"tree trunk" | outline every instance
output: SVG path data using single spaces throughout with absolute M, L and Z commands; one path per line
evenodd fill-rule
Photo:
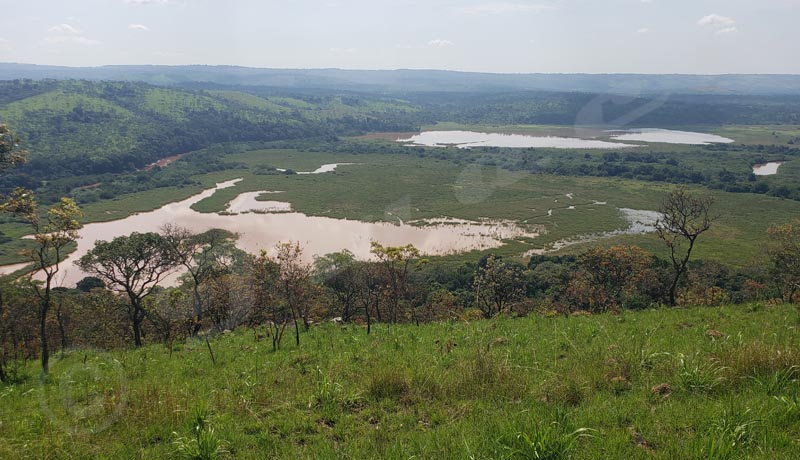
M 40 317 L 40 329 L 41 351 L 41 362 L 43 375 L 48 375 L 49 371 L 49 351 L 47 338 L 46 321 L 46 316 L 49 306 L 43 305 L 41 306 Z M 49 303 L 49 300 L 44 300 L 43 303 Z
M 201 328 L 201 323 L 203 314 L 202 305 L 202 298 L 199 292 L 199 288 L 197 279 L 195 277 L 193 289 L 194 300 L 194 304 L 193 308 L 195 317 L 194 322 L 192 329 L 192 336 L 196 336 Z

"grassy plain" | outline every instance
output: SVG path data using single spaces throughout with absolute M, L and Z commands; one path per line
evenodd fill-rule
M 279 352 L 272 352 L 270 340 L 256 340 L 257 331 L 239 330 L 211 340 L 216 366 L 202 339 L 174 345 L 172 352 L 159 345 L 106 353 L 76 350 L 54 358 L 50 380 L 40 384 L 34 361 L 21 366 L 19 383 L 0 387 L 0 457 L 7 459 L 38 458 L 194 458 L 180 452 L 198 447 L 193 439 L 228 452 L 211 458 L 474 459 L 560 458 L 589 459 L 792 459 L 800 448 L 800 333 L 800 312 L 797 307 L 756 305 L 659 310 L 590 316 L 509 318 L 376 328 L 369 337 L 361 326 L 315 325 L 297 348 L 290 339 Z
M 227 203 L 240 193 L 260 190 L 281 191 L 280 200 L 290 202 L 295 210 L 308 214 L 371 221 L 409 221 L 444 216 L 469 219 L 510 219 L 543 229 L 542 235 L 534 240 L 509 244 L 498 251 L 506 255 L 519 256 L 530 249 L 544 249 L 554 242 L 625 228 L 627 224 L 617 208 L 656 210 L 664 196 L 674 185 L 616 178 L 578 177 L 512 172 L 494 166 L 458 165 L 450 161 L 418 157 L 412 154 L 348 154 L 279 149 L 247 151 L 226 156 L 225 161 L 241 165 L 240 169 L 228 170 L 192 177 L 198 184 L 193 186 L 158 188 L 85 205 L 86 223 L 122 218 L 134 212 L 146 212 L 169 202 L 186 198 L 220 181 L 241 177 L 242 181 L 237 186 L 219 191 L 194 207 L 201 212 L 223 211 Z M 734 265 L 746 265 L 761 253 L 761 242 L 770 223 L 789 221 L 800 214 L 800 202 L 761 195 L 713 191 L 720 218 L 698 247 L 697 257 L 715 258 Z M 257 174 L 267 166 L 310 172 L 325 163 L 356 163 L 341 166 L 333 173 L 309 175 Z M 623 242 L 636 244 L 657 253 L 665 250 L 652 235 L 618 237 L 601 240 L 605 244 Z M 17 240 L 3 245 L 3 263 L 13 263 L 21 260 L 17 253 L 24 243 Z M 12 239 L 24 235 L 26 228 L 15 224 L 4 224 L 1 229 Z M 789 162 L 776 177 L 793 176 L 797 166 Z M 712 154 L 716 163 L 732 156 L 720 151 Z M 585 244 L 564 248 L 565 252 L 582 250 Z M 696 161 L 702 167 L 700 158 L 691 157 L 686 161 Z M 697 191 L 708 192 L 699 186 Z

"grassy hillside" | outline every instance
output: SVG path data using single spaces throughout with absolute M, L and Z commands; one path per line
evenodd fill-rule
M 497 459 L 501 458 L 648 459 L 791 459 L 800 450 L 800 333 L 800 310 L 795 306 L 756 305 L 643 311 L 616 315 L 508 318 L 375 328 L 370 336 L 360 326 L 317 325 L 303 335 L 299 348 L 289 341 L 276 353 L 262 331 L 238 330 L 210 340 L 214 361 L 205 342 L 197 339 L 166 349 L 158 344 L 131 351 L 100 352 L 74 349 L 52 362 L 50 381 L 38 383 L 36 362 L 23 365 L 21 382 L 0 388 L 0 458 L 282 458 Z M 191 456 L 199 441 L 209 451 L 218 446 L 227 453 L 207 457 Z
M 158 159 L 222 142 L 291 139 L 349 134 L 383 129 L 410 128 L 407 115 L 415 109 L 404 102 L 377 97 L 367 100 L 362 96 L 330 94 L 292 97 L 251 94 L 237 91 L 206 91 L 159 87 L 129 82 L 41 81 L 0 81 L 0 123 L 8 124 L 16 131 L 31 154 L 30 163 L 15 173 L 32 176 L 39 180 L 57 177 L 127 171 L 141 167 Z

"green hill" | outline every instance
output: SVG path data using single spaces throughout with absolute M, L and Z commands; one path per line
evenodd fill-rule
M 265 141 L 346 135 L 378 130 L 412 129 L 409 116 L 415 109 L 404 102 L 375 96 L 329 93 L 311 96 L 274 95 L 230 90 L 212 91 L 157 87 L 142 83 L 124 82 L 56 81 L 0 80 L 0 123 L 8 124 L 16 131 L 31 154 L 30 163 L 16 172 L 42 179 L 134 170 L 162 158 L 219 143 L 235 141 Z
M 291 344 L 274 353 L 264 330 L 236 330 L 207 342 L 197 339 L 174 345 L 171 351 L 154 344 L 137 350 L 108 352 L 73 349 L 51 363 L 51 380 L 42 385 L 35 377 L 38 364 L 31 362 L 20 368 L 20 382 L 0 387 L 0 458 L 159 458 L 320 459 L 324 458 L 449 459 L 601 459 L 795 459 L 800 443 L 800 334 L 800 311 L 794 306 L 751 306 L 656 310 L 592 316 L 508 318 L 374 328 L 369 336 L 361 326 L 323 324 L 302 335 L 299 348 Z

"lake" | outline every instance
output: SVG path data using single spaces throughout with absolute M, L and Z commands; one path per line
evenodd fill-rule
M 488 147 L 523 148 L 590 149 L 611 149 L 636 147 L 638 145 L 586 139 L 552 136 L 536 136 L 519 134 L 489 133 L 455 130 L 457 131 L 427 131 L 417 134 L 405 139 L 397 139 L 398 142 L 419 146 L 440 147 L 455 146 L 459 148 Z
M 752 166 L 753 174 L 757 176 L 761 176 L 776 175 L 780 166 L 786 162 L 780 161 L 777 162 L 770 162 L 762 164 L 756 164 Z
M 396 138 L 397 142 L 415 146 L 444 147 L 453 146 L 466 149 L 477 147 L 530 148 L 580 149 L 613 149 L 637 147 L 642 145 L 605 140 L 545 135 L 536 135 L 494 132 L 481 132 L 460 130 L 446 131 L 424 131 L 407 137 Z M 712 134 L 655 128 L 640 128 L 631 130 L 598 131 L 598 134 L 604 135 L 615 141 L 624 141 L 696 145 L 707 145 L 713 143 L 731 143 L 735 140 Z
M 314 255 L 322 255 L 347 249 L 363 260 L 371 258 L 370 250 L 372 241 L 393 246 L 412 244 L 425 255 L 440 255 L 499 247 L 503 239 L 536 238 L 537 230 L 508 221 L 471 221 L 448 219 L 422 221 L 415 225 L 380 222 L 372 223 L 352 220 L 310 216 L 296 212 L 285 212 L 292 209 L 288 203 L 256 201 L 256 197 L 268 192 L 249 192 L 241 194 L 229 204 L 228 210 L 240 213 L 201 213 L 190 208 L 196 203 L 212 195 L 218 190 L 236 186 L 240 179 L 224 182 L 182 201 L 168 204 L 153 211 L 133 215 L 120 220 L 87 224 L 81 230 L 76 250 L 63 263 L 58 279 L 59 285 L 72 286 L 85 276 L 73 263 L 89 251 L 97 240 L 108 240 L 133 232 L 157 232 L 164 224 L 172 223 L 199 233 L 216 227 L 240 234 L 237 246 L 250 253 L 257 253 L 263 249 L 271 252 L 279 242 L 297 241 L 304 249 L 304 260 L 311 263 Z M 8 274 L 22 268 L 24 263 L 0 267 L 0 274 Z M 264 213 L 266 208 L 284 212 L 275 213 Z M 254 208 L 257 212 L 246 212 Z
M 619 131 L 609 131 L 612 139 L 623 141 L 633 141 L 653 143 L 683 144 L 686 145 L 708 145 L 714 143 L 731 143 L 735 140 L 712 134 L 654 128 L 642 128 Z

